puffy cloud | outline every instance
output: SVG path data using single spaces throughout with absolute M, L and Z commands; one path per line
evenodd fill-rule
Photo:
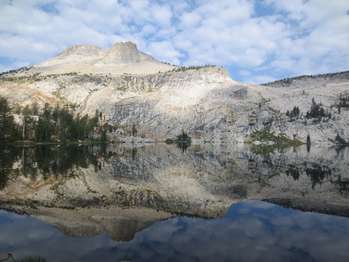
M 159 54 L 156 56 L 161 59 L 159 60 L 166 61 L 170 61 L 173 63 L 178 64 L 180 63 L 180 59 L 181 53 L 173 47 L 173 46 L 170 42 L 166 41 L 161 41 L 159 42 L 153 42 L 149 45 L 147 50 L 151 53 L 155 53 Z
M 108 47 L 115 41 L 131 40 L 137 43 L 141 49 L 160 59 L 173 63 L 186 64 L 216 64 L 226 66 L 237 79 L 245 81 L 259 81 L 306 73 L 318 73 L 348 69 L 349 63 L 349 14 L 349 4 L 347 0 L 328 1 L 324 0 L 297 0 L 293 1 L 283 0 L 222 0 L 218 1 L 196 0 L 165 1 L 161 0 L 104 0 L 78 1 L 60 0 L 14 0 L 0 2 L 0 57 L 8 58 L 0 61 L 0 71 L 22 64 L 35 63 L 54 55 L 64 48 L 74 44 L 88 43 Z

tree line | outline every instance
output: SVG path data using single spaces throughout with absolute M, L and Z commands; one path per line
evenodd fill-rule
M 314 98 L 312 98 L 312 102 L 310 108 L 310 110 L 306 112 L 304 116 L 305 116 L 306 119 L 315 119 L 319 121 L 323 119 L 330 119 L 332 116 L 331 112 L 328 111 L 324 109 L 323 105 L 321 103 L 317 103 Z M 288 116 L 290 122 L 295 121 L 295 120 L 303 117 L 303 115 L 300 110 L 298 106 L 294 106 L 294 107 L 291 111 L 289 110 L 286 111 L 286 116 Z
M 52 107 L 46 103 L 42 109 L 35 103 L 30 107 L 27 106 L 23 108 L 11 108 L 8 102 L 5 98 L 0 97 L 0 142 L 28 141 L 39 142 L 46 142 L 63 143 L 92 140 L 97 140 L 102 142 L 106 142 L 107 138 L 105 129 L 99 125 L 99 118 L 102 114 L 97 111 L 93 117 L 87 115 L 81 116 L 79 114 L 75 114 L 73 110 L 66 106 L 62 107 L 58 106 Z M 15 122 L 15 113 L 21 115 L 22 123 Z

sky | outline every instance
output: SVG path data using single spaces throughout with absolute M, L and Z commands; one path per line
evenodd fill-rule
M 245 82 L 262 83 L 282 78 L 306 74 L 314 74 L 349 70 L 349 0 L 131 0 L 0 0 L 0 72 L 37 63 L 56 55 L 69 46 L 77 44 L 92 44 L 105 48 L 111 47 L 114 42 L 123 41 L 134 41 L 139 49 L 162 61 L 186 66 L 193 65 L 212 64 L 226 67 L 233 79 Z

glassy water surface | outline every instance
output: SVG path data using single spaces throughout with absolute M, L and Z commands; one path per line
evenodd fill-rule
M 39 257 L 44 258 L 48 261 L 348 261 L 349 239 L 349 219 L 340 217 L 298 211 L 259 201 L 240 202 L 231 207 L 223 218 L 211 219 L 205 219 L 185 217 L 178 217 L 158 222 L 137 233 L 133 239 L 127 242 L 113 241 L 107 234 L 85 237 L 75 237 L 67 236 L 56 228 L 37 219 L 1 211 L 0 216 L 0 251 L 4 253 L 11 252 L 17 258 Z
M 68 147 L 50 146 L 27 148 L 0 146 L 0 202 L 2 207 L 13 212 L 0 211 L 0 259 L 10 252 L 16 261 L 63 261 L 349 261 L 349 221 L 347 217 L 308 212 L 287 208 L 259 200 L 273 200 L 292 201 L 302 208 L 330 212 L 335 203 L 334 213 L 346 214 L 349 204 L 348 149 L 314 149 L 310 152 L 303 148 L 266 154 L 261 154 L 247 148 L 233 149 L 206 147 L 191 147 L 186 150 L 166 145 L 150 145 L 136 148 L 119 146 L 103 147 L 72 146 Z M 12 211 L 24 212 L 30 215 L 17 214 Z M 121 209 L 111 213 L 114 206 Z

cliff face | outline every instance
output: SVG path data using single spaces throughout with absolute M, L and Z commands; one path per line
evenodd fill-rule
M 210 66 L 206 67 L 178 68 L 162 63 L 139 51 L 133 43 L 117 43 L 107 50 L 92 46 L 75 46 L 67 49 L 56 57 L 33 67 L 3 74 L 0 78 L 0 95 L 9 99 L 12 104 L 26 105 L 34 102 L 56 104 L 70 104 L 75 106 L 80 114 L 94 114 L 97 109 L 103 113 L 103 120 L 114 126 L 115 131 L 111 136 L 120 138 L 130 136 L 131 127 L 136 127 L 138 136 L 158 140 L 175 137 L 183 130 L 199 141 L 230 144 L 244 142 L 253 131 L 268 128 L 276 133 L 285 133 L 288 137 L 306 141 L 306 137 L 310 134 L 312 142 L 327 143 L 337 135 L 349 140 L 349 117 L 348 106 L 338 109 L 339 97 L 349 91 L 349 78 L 348 73 L 332 74 L 316 77 L 302 77 L 280 81 L 260 86 L 239 83 L 231 79 L 224 69 Z M 323 107 L 328 117 L 314 119 L 305 115 L 311 109 L 312 99 Z M 292 111 L 295 106 L 301 111 L 295 119 L 286 115 L 286 111 Z
M 333 140 L 337 134 L 348 140 L 349 138 L 349 111 L 348 102 L 343 102 L 349 93 L 349 72 L 336 73 L 313 76 L 304 76 L 282 80 L 267 84 L 261 87 L 261 95 L 267 99 L 270 106 L 281 113 L 287 112 L 287 110 L 291 111 L 294 107 L 298 107 L 300 111 L 299 117 L 291 118 L 284 115 L 279 116 L 284 120 L 274 124 L 274 130 L 281 130 L 291 137 L 294 133 L 305 141 L 305 137 L 309 134 L 313 142 L 324 143 L 330 143 L 328 139 Z M 321 118 L 307 118 L 306 115 L 310 110 L 313 102 L 313 100 L 322 107 L 328 116 Z

